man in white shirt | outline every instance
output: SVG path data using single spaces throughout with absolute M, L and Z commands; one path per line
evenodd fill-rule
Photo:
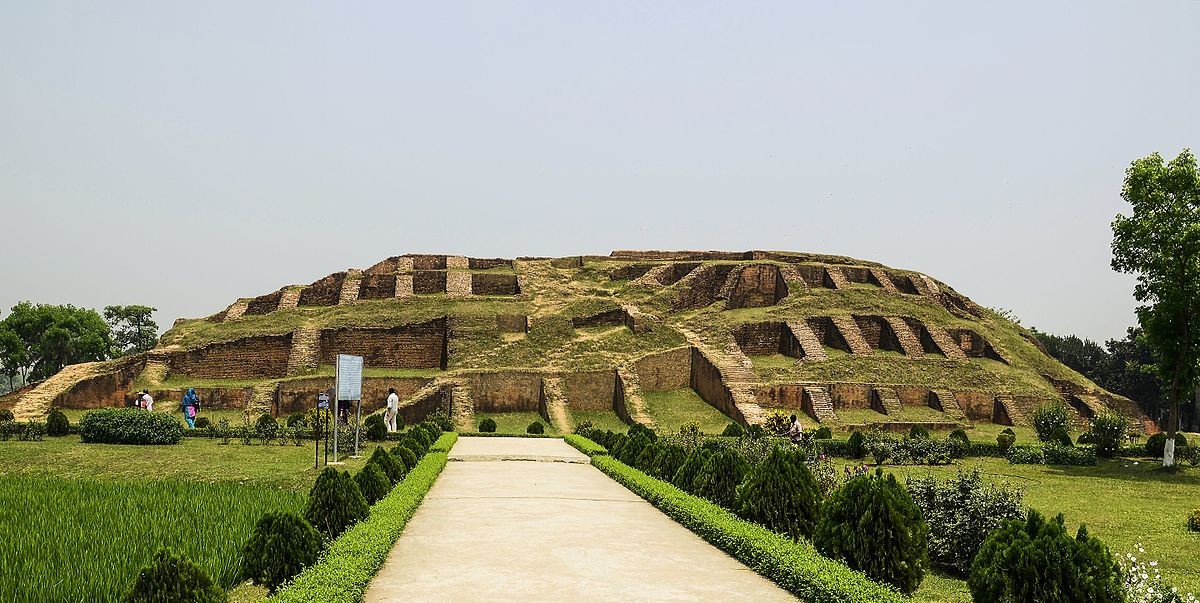
M 384 417 L 386 428 L 389 433 L 396 432 L 397 428 L 396 418 L 397 416 L 399 399 L 394 388 L 389 388 L 389 393 L 387 400 L 386 409 Z
M 147 390 L 143 390 L 142 395 L 140 399 L 140 405 L 144 410 L 151 411 L 153 410 L 153 398 L 149 394 Z

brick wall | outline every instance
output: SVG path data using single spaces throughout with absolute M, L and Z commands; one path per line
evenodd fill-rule
M 290 353 L 292 334 L 283 335 L 249 337 L 228 342 L 216 343 L 197 349 L 170 354 L 170 373 L 200 378 L 235 379 L 255 379 L 281 377 L 286 374 L 288 358 Z
M 883 317 L 870 315 L 855 315 L 853 317 L 869 346 L 873 349 L 879 349 L 903 353 L 905 353 L 894 331 Z
M 755 402 L 764 408 L 781 408 L 791 410 L 803 410 L 804 393 L 803 386 L 798 384 L 782 384 L 771 386 L 763 386 L 755 389 Z
M 616 370 L 602 370 L 585 372 L 569 373 L 563 375 L 563 391 L 568 407 L 575 410 L 594 411 L 615 411 L 617 382 Z
M 364 274 L 360 282 L 359 293 L 359 299 L 389 299 L 395 297 L 396 289 L 396 276 L 393 274 Z
M 329 306 L 338 304 L 346 275 L 345 271 L 332 274 L 317 281 L 302 290 L 298 304 L 300 306 Z
M 365 366 L 375 368 L 446 368 L 447 359 L 448 331 L 445 317 L 421 323 L 390 328 L 346 328 L 321 331 L 320 343 L 321 349 L 320 364 L 330 365 L 335 363 L 337 353 L 363 356 Z
M 964 391 L 957 391 L 952 394 L 967 418 L 973 421 L 992 421 L 995 403 L 995 395 L 986 392 Z
M 848 353 L 852 351 L 850 347 L 830 317 L 812 317 L 805 320 L 808 325 L 823 346 L 844 351 Z
M 736 278 L 734 287 L 729 296 L 727 307 L 731 308 L 762 307 L 774 305 L 787 295 L 787 286 L 777 265 L 751 265 L 742 267 Z
M 284 381 L 279 384 L 273 411 L 276 416 L 286 416 L 296 412 L 304 412 L 316 407 L 317 395 L 333 387 L 334 381 L 333 377 L 315 377 L 306 379 Z M 395 388 L 402 402 L 433 381 L 429 378 L 410 377 L 408 378 L 374 377 L 363 378 L 362 391 L 364 416 L 385 406 L 389 388 Z
M 575 328 L 582 328 L 600 326 L 618 326 L 625 325 L 629 319 L 628 315 L 624 309 L 619 308 L 607 311 L 588 316 L 584 316 L 572 318 L 572 326 Z
M 676 309 L 700 308 L 711 304 L 719 299 L 719 294 L 730 274 L 738 266 L 734 264 L 703 265 L 690 274 L 683 287 L 675 304 Z
M 411 273 L 413 284 L 413 294 L 437 294 L 446 292 L 446 272 L 443 270 L 417 270 Z
M 631 280 L 639 278 L 643 276 L 652 269 L 660 264 L 630 264 L 616 268 L 610 272 L 610 280 Z
M 853 383 L 836 383 L 830 385 L 829 390 L 836 410 L 849 408 L 858 409 L 868 409 L 872 407 L 872 393 L 874 389 L 874 385 Z
M 500 258 L 468 258 L 468 267 L 473 270 L 485 270 L 500 267 L 513 268 L 513 260 Z
M 690 348 L 684 347 L 658 354 L 647 356 L 636 361 L 634 366 L 640 386 L 643 391 L 666 391 L 683 388 L 690 386 L 692 352 Z
M 997 353 L 991 344 L 982 336 L 970 329 L 947 329 L 947 332 L 969 358 L 987 358 L 1008 364 L 1007 360 Z
M 744 424 L 745 420 L 740 411 L 736 406 L 732 393 L 724 383 L 720 373 L 716 366 L 696 348 L 692 348 L 690 386 L 699 396 L 709 404 L 735 420 Z
M 496 327 L 498 332 L 505 333 L 523 333 L 527 332 L 529 327 L 528 318 L 526 315 L 518 315 L 498 314 L 496 317 Z
M 432 270 L 445 270 L 447 267 L 447 256 L 443 255 L 433 255 L 409 254 L 405 256 L 412 259 L 412 269 L 417 271 Z
M 129 358 L 112 372 L 83 379 L 55 398 L 52 402 L 52 406 L 70 409 L 89 409 L 113 406 L 123 406 L 132 382 L 145 367 L 146 361 L 144 354 Z
M 472 273 L 471 278 L 471 293 L 475 295 L 491 295 L 506 296 L 517 295 L 521 293 L 516 274 L 494 273 Z
M 625 250 L 615 250 L 608 256 L 612 259 L 639 260 L 665 260 L 688 261 L 745 261 L 755 259 L 752 251 L 740 252 L 716 251 L 674 251 L 652 250 L 643 251 Z
M 201 417 L 206 410 L 229 409 L 244 410 L 253 395 L 253 388 L 248 387 L 244 388 L 220 388 L 196 387 L 195 390 L 201 401 Z M 154 399 L 156 408 L 177 408 L 187 390 L 187 387 L 171 389 L 150 389 L 149 392 Z
M 903 320 L 912 330 L 917 337 L 924 352 L 932 354 L 944 355 L 933 339 L 928 329 L 924 323 L 916 318 L 904 317 Z
M 539 404 L 542 393 L 541 377 L 538 373 L 515 372 L 505 373 L 475 373 L 470 376 L 470 384 L 476 412 L 539 412 Z
M 364 272 L 365 275 L 382 275 L 395 274 L 398 270 L 399 260 L 399 256 L 393 256 L 377 263 L 368 268 Z
M 889 272 L 888 275 L 898 290 L 902 293 L 914 295 L 918 295 L 919 291 L 910 276 L 896 273 Z
M 248 302 L 244 315 L 260 315 L 269 313 L 274 311 L 278 308 L 280 300 L 282 296 L 282 291 L 276 291 L 276 292 L 257 297 Z

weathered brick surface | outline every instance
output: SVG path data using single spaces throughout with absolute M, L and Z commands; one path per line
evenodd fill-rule
M 536 373 L 520 372 L 508 372 L 504 373 L 474 373 L 468 378 L 476 412 L 538 412 L 542 388 L 540 375 Z
M 812 331 L 807 322 L 801 321 L 791 321 L 786 324 L 801 352 L 796 356 L 805 360 L 816 361 L 827 360 L 827 355 L 819 337 Z
M 614 409 L 623 422 L 629 424 L 638 423 L 652 427 L 655 423 L 648 413 L 642 391 L 638 373 L 632 366 L 626 365 L 617 369 L 617 379 L 615 384 L 614 401 Z M 681 387 L 687 387 L 686 382 Z
M 692 347 L 690 386 L 702 399 L 722 412 L 740 422 L 745 422 L 734 400 L 733 394 L 722 378 L 721 373 L 715 364 L 708 359 L 700 350 Z
M 447 267 L 447 257 L 443 255 L 408 254 L 406 257 L 411 261 L 412 269 L 417 271 L 434 270 L 445 270 Z
M 705 307 L 719 300 L 720 293 L 731 273 L 737 266 L 733 264 L 702 265 L 679 282 L 680 290 L 675 306 L 676 309 L 685 309 Z
M 885 317 L 885 321 L 890 328 L 904 354 L 910 357 L 919 358 L 924 357 L 925 351 L 920 340 L 905 320 L 899 317 Z
M 395 271 L 399 273 L 407 272 L 411 272 L 415 270 L 415 263 L 412 257 L 401 256 L 401 257 L 396 258 L 396 264 Z
M 774 305 L 789 294 L 787 286 L 777 266 L 770 264 L 744 266 L 737 271 L 732 289 L 727 298 L 727 308 L 763 307 Z
M 832 283 L 827 276 L 825 266 L 820 264 L 798 264 L 793 267 L 802 277 L 807 286 L 821 288 L 834 288 Z
M 298 307 L 299 300 L 303 287 L 295 286 L 288 286 L 282 290 L 282 294 L 279 302 L 278 309 L 288 309 Z
M 931 392 L 929 398 L 929 406 L 946 414 L 948 418 L 958 421 L 966 420 L 966 416 L 963 410 L 959 405 L 953 393 L 948 390 L 940 389 Z
M 298 306 L 328 306 L 335 305 L 340 301 L 342 286 L 346 278 L 346 272 L 338 272 L 325 277 L 313 283 L 301 291 Z
M 119 364 L 114 370 L 85 378 L 75 383 L 53 398 L 50 407 L 69 409 L 90 409 L 124 405 L 134 378 L 144 369 L 145 361 L 144 357 Z
M 618 308 L 591 315 L 572 318 L 572 326 L 575 328 L 582 328 L 602 326 L 619 326 L 626 325 L 629 318 L 627 312 L 622 308 Z
M 404 298 L 414 296 L 414 275 L 411 273 L 399 274 L 395 276 L 395 296 L 398 298 Z
M 621 280 L 632 280 L 641 278 L 651 270 L 662 267 L 664 265 L 658 264 L 640 263 L 642 264 L 631 264 L 620 266 L 612 270 L 609 274 L 610 280 L 618 281 Z
M 223 319 L 223 321 L 232 320 L 239 318 L 244 314 L 248 306 L 248 300 L 238 300 L 231 305 L 225 312 Z
M 448 296 L 455 297 L 466 297 L 472 295 L 472 273 L 458 270 L 450 270 L 445 273 L 446 283 L 446 292 Z
M 882 350 L 906 353 L 891 325 L 884 317 L 869 315 L 856 315 L 852 317 L 864 340 L 871 350 Z
M 827 386 L 836 409 L 850 408 L 855 409 L 868 409 L 872 407 L 872 394 L 874 386 L 870 384 L 858 383 L 834 383 Z
M 923 333 L 923 346 L 924 344 L 924 336 L 928 336 L 929 341 L 936 347 L 936 351 L 941 353 L 951 360 L 965 360 L 967 357 L 965 353 L 948 333 L 939 327 L 929 323 L 922 323 Z
M 832 322 L 836 326 L 842 337 L 849 347 L 851 352 L 856 355 L 871 355 L 872 349 L 864 338 L 857 323 L 853 318 L 844 316 L 837 317 L 831 317 Z
M 292 334 L 285 335 L 249 337 L 227 342 L 217 343 L 192 350 L 171 354 L 171 372 L 198 378 L 239 379 L 252 379 L 278 377 L 286 374 L 291 345 Z
M 411 273 L 414 294 L 437 294 L 446 292 L 446 271 L 442 270 L 418 270 Z
M 1007 364 L 1010 362 L 1000 354 L 995 349 L 986 339 L 971 329 L 951 329 L 946 332 L 968 358 L 987 358 Z
M 875 283 L 887 292 L 892 293 L 897 293 L 899 292 L 896 286 L 885 271 L 879 268 L 870 268 L 871 277 Z
M 225 388 L 195 387 L 196 394 L 201 399 L 201 409 L 200 416 L 204 416 L 206 410 L 244 410 L 249 402 L 254 388 L 247 387 L 239 388 L 235 387 Z M 161 389 L 149 388 L 149 392 L 155 401 L 155 409 L 177 408 L 188 388 Z M 127 396 L 129 405 L 133 404 L 133 394 Z
M 887 275 L 900 293 L 912 295 L 919 295 L 920 293 L 911 276 L 894 272 Z
M 512 315 L 502 314 L 496 316 L 496 323 L 497 331 L 503 333 L 526 333 L 529 328 L 528 315 Z
M 513 260 L 501 258 L 469 258 L 468 267 L 473 270 L 485 270 L 502 267 L 511 269 L 515 266 Z
M 804 389 L 804 395 L 803 399 L 805 412 L 820 422 L 835 420 L 836 416 L 832 399 L 829 393 L 825 388 L 817 386 L 806 386 Z
M 368 268 L 363 272 L 367 275 L 394 275 L 398 270 L 398 263 L 399 257 L 393 256 L 377 263 Z
M 351 303 L 359 299 L 360 287 L 361 281 L 363 274 L 361 270 L 355 269 L 350 269 L 347 272 L 339 294 L 339 304 Z
M 745 323 L 735 328 L 733 335 L 737 344 L 745 355 L 752 356 L 760 356 L 776 354 L 781 354 L 799 359 L 804 356 L 805 352 L 791 330 L 783 322 L 762 322 L 760 323 Z
M 247 304 L 244 315 L 261 315 L 273 312 L 279 307 L 282 296 L 282 291 L 276 291 L 276 292 L 257 297 L 250 300 Z
M 898 396 L 895 390 L 889 387 L 875 387 L 872 393 L 872 408 L 881 414 L 892 415 L 899 415 L 902 411 L 902 406 Z
M 310 326 L 300 328 L 293 332 L 291 346 L 287 366 L 287 372 L 288 376 L 307 374 L 317 369 L 320 356 L 320 330 Z
M 480 295 L 513 296 L 521 293 L 516 274 L 496 273 L 474 273 L 470 275 L 471 281 L 471 294 Z
M 389 328 L 342 328 L 322 331 L 320 340 L 321 364 L 328 365 L 335 364 L 338 353 L 362 356 L 366 367 L 383 368 L 445 368 L 447 360 L 448 333 L 446 317 L 425 322 Z
M 582 268 L 584 264 L 584 258 L 581 256 L 566 256 L 568 257 L 555 258 L 551 260 L 551 266 L 555 268 L 564 269 L 573 269 Z
M 847 352 L 852 354 L 852 349 L 842 334 L 838 327 L 830 317 L 811 317 L 804 321 L 823 346 Z
M 646 391 L 665 391 L 689 387 L 690 382 L 692 350 L 688 347 L 683 347 L 661 353 L 650 355 L 635 361 L 634 366 L 637 377 L 642 389 Z
M 575 410 L 592 411 L 615 411 L 617 392 L 617 374 L 615 370 L 602 370 L 582 372 L 567 373 L 562 376 L 562 391 L 568 407 Z
M 459 256 L 446 256 L 446 263 L 445 267 L 450 270 L 466 270 L 470 269 L 470 261 L 467 257 Z
M 276 416 L 286 416 L 296 412 L 305 412 L 316 407 L 318 394 L 332 388 L 334 384 L 334 377 L 315 377 L 307 379 L 280 381 L 276 395 L 273 412 Z M 404 401 L 434 381 L 430 378 L 409 377 L 401 378 L 368 377 L 363 379 L 362 389 L 363 401 L 362 411 L 365 415 L 385 407 L 389 388 L 395 388 L 398 396 Z
M 967 418 L 973 421 L 990 421 L 995 422 L 994 412 L 996 407 L 994 393 L 975 391 L 955 391 L 953 395 Z
M 389 299 L 397 296 L 396 286 L 397 284 L 397 277 L 393 274 L 365 274 L 359 283 L 358 299 Z
M 623 250 L 616 250 L 610 253 L 609 258 L 635 261 L 639 260 L 646 261 L 664 260 L 683 261 L 746 261 L 754 259 L 753 252 L 703 251 L 669 251 L 655 250 L 645 251 Z

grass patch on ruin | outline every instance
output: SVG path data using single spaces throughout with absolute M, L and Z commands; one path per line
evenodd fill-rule
M 571 410 L 570 413 L 573 423 L 577 426 L 585 421 L 591 422 L 594 427 L 603 430 L 610 430 L 616 433 L 623 433 L 629 428 L 628 424 L 624 423 L 615 411 L 591 411 Z
M 672 433 L 678 433 L 680 426 L 691 421 L 699 422 L 701 432 L 719 435 L 733 420 L 706 402 L 690 387 L 666 391 L 644 391 L 642 395 L 646 405 L 647 412 L 654 421 L 657 430 Z

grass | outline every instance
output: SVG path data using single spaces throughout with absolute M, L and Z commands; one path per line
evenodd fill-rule
M 732 420 L 714 407 L 705 402 L 695 391 L 688 388 L 666 391 L 644 391 L 643 395 L 648 413 L 655 422 L 657 430 L 677 433 L 680 426 L 689 421 L 699 421 L 702 433 L 720 434 Z
M 570 412 L 573 423 L 577 426 L 584 421 L 590 421 L 593 426 L 601 430 L 610 430 L 614 432 L 624 432 L 628 429 L 629 425 L 623 422 L 615 412 L 611 411 L 587 411 L 573 410 Z
M 224 589 L 237 583 L 241 569 L 241 547 L 262 514 L 271 511 L 302 511 L 305 495 L 291 490 L 233 483 L 193 483 L 178 481 L 96 481 L 6 475 L 0 478 L 0 571 L 0 600 L 116 601 L 126 592 L 140 569 L 160 547 L 170 547 L 192 559 Z
M 526 433 L 527 428 L 533 421 L 538 421 L 543 424 L 546 434 L 556 434 L 554 427 L 534 412 L 479 413 L 478 411 L 475 415 L 475 427 L 486 418 L 490 418 L 497 423 L 497 433 L 520 434 Z
M 1001 458 L 968 458 L 948 467 L 884 466 L 898 477 L 932 475 L 942 478 L 950 477 L 960 468 L 967 470 L 978 468 L 989 480 L 1017 486 L 1023 490 L 1025 504 L 1049 516 L 1062 512 L 1072 533 L 1080 523 L 1086 524 L 1090 534 L 1103 540 L 1115 555 L 1134 552 L 1140 543 L 1146 549 L 1145 558 L 1158 561 L 1165 580 L 1182 591 L 1200 593 L 1200 556 L 1195 553 L 1200 544 L 1200 534 L 1188 532 L 1185 523 L 1190 510 L 1200 507 L 1200 468 L 1189 467 L 1174 473 L 1165 473 L 1157 468 L 1160 462 L 1146 459 L 1106 461 L 1101 459 L 1096 467 L 1066 467 L 1012 464 Z M 927 578 L 914 598 L 919 601 L 970 601 L 964 581 L 946 577 Z

